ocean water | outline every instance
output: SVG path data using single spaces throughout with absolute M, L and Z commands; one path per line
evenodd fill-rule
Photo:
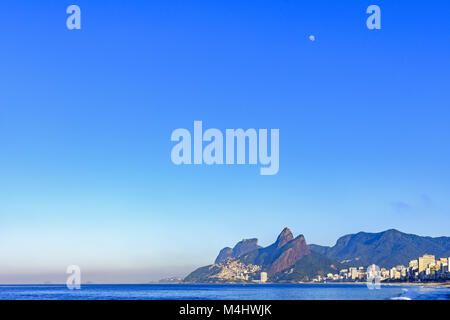
M 77 300 L 81 299 L 86 300 L 217 300 L 330 300 L 384 300 L 389 299 L 450 300 L 450 288 L 434 288 L 419 286 L 383 286 L 377 290 L 370 290 L 363 284 L 269 284 L 263 285 L 259 284 L 237 285 L 181 285 L 177 284 L 157 285 L 99 285 L 91 284 L 82 286 L 80 290 L 70 290 L 64 285 L 0 285 L 0 300 Z

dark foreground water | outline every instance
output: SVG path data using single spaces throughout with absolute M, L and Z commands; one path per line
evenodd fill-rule
M 96 300 L 144 300 L 148 299 L 155 300 L 163 299 L 168 300 L 270 300 L 323 300 L 334 299 L 356 300 L 374 299 L 378 300 L 393 299 L 417 299 L 432 300 L 443 299 L 450 300 L 450 288 L 433 288 L 418 286 L 383 286 L 378 290 L 369 290 L 366 285 L 352 284 L 289 284 L 285 285 L 275 284 L 260 285 L 256 284 L 244 285 L 120 285 L 93 285 L 82 285 L 80 290 L 70 290 L 64 285 L 0 285 L 0 300 L 17 300 L 39 299 L 50 300 L 54 299 L 65 300 L 81 299 Z

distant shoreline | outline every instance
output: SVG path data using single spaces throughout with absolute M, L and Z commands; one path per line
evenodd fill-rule
M 366 285 L 366 282 L 329 282 L 325 283 L 321 282 L 299 282 L 297 283 L 293 282 L 279 283 L 268 282 L 264 283 L 177 283 L 183 285 L 307 285 L 311 284 L 326 285 L 332 284 L 337 285 Z M 380 283 L 380 285 L 385 286 L 418 286 L 433 287 L 446 288 L 450 288 L 450 280 L 445 282 L 394 282 Z
M 397 286 L 406 285 L 412 285 L 430 287 L 435 287 L 446 288 L 450 288 L 450 281 L 445 282 L 408 282 L 400 283 L 402 282 L 396 283 L 386 283 L 382 285 L 399 285 Z

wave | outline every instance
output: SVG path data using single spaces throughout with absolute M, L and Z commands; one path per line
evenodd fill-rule
M 439 300 L 443 299 L 445 300 L 449 298 L 450 290 L 446 288 L 432 287 L 419 286 L 417 287 L 407 288 L 409 289 L 403 288 L 402 290 L 403 292 L 397 296 L 389 298 L 391 300 Z
M 389 299 L 391 300 L 413 300 L 412 298 L 400 296 L 398 297 L 393 297 Z

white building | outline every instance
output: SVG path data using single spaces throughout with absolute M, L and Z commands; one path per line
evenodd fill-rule
M 263 283 L 267 282 L 268 277 L 266 272 L 261 272 L 260 277 L 260 282 Z

